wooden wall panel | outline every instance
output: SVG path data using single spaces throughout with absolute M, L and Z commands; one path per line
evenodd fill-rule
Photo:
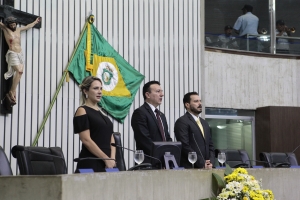
M 272 106 L 267 107 L 261 107 L 257 109 L 255 117 L 256 143 L 256 157 L 259 158 L 259 152 L 292 152 L 296 147 L 300 145 L 300 131 L 299 127 L 300 119 L 300 107 L 290 107 Z M 298 161 L 300 161 L 300 149 L 296 149 L 295 153 L 297 157 Z

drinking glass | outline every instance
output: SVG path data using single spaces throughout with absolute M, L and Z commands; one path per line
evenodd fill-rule
M 134 157 L 134 161 L 139 165 L 140 164 L 144 161 L 144 155 L 143 150 L 136 150 L 135 153 Z
M 197 156 L 196 152 L 189 152 L 188 155 L 188 159 L 191 164 L 192 162 L 192 166 L 194 169 L 194 164 L 197 160 Z
M 219 153 L 218 154 L 218 160 L 221 164 L 222 167 L 224 165 L 222 164 L 226 162 L 226 154 L 223 152 Z

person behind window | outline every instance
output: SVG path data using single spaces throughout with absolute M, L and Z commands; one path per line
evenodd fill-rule
M 102 81 L 97 77 L 91 76 L 87 76 L 82 82 L 80 87 L 82 94 L 82 101 L 83 105 L 78 108 L 73 119 L 74 132 L 79 134 L 79 137 L 82 143 L 82 148 L 78 158 L 84 158 L 89 157 L 105 159 L 115 159 L 116 148 L 110 145 L 111 143 L 115 143 L 113 135 L 113 125 L 110 120 L 98 105 L 102 97 Z M 115 160 L 106 160 L 86 159 L 78 162 L 77 167 L 75 173 L 79 173 L 79 169 L 88 169 L 90 168 L 94 170 L 94 172 L 106 172 L 105 168 L 113 168 L 116 164 Z
M 284 38 L 277 38 L 276 41 L 277 41 L 276 48 L 276 53 L 287 54 L 289 54 L 289 40 Z M 287 37 L 291 35 L 291 33 L 289 29 L 288 29 L 283 20 L 277 20 L 276 23 L 276 36 L 282 36 Z
M 257 28 L 258 30 L 259 19 L 258 17 L 252 14 L 253 8 L 251 5 L 245 5 L 242 9 L 243 15 L 239 17 L 235 23 L 233 28 L 237 34 L 241 37 L 242 37 L 240 43 L 240 49 L 243 50 L 247 50 L 247 40 L 249 40 L 249 50 L 252 51 L 257 51 L 257 43 L 256 36 L 248 36 L 247 38 L 247 34 L 251 34 L 256 35 L 258 34 Z M 245 39 L 248 38 L 250 39 Z
M 226 25 L 224 29 L 224 34 L 218 36 L 218 46 L 222 48 L 234 49 L 238 49 L 239 48 L 238 44 L 236 40 L 236 37 L 232 36 L 232 29 L 233 29 L 230 25 Z

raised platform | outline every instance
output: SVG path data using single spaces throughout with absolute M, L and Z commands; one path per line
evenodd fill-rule
M 212 171 L 222 176 L 225 170 L 219 169 L 212 170 L 169 170 L 118 172 L 110 173 L 78 174 L 51 176 L 0 176 L 0 200 L 22 200 L 26 199 L 35 200 L 66 200 L 83 199 L 87 200 L 100 199 L 128 200 L 141 199 L 149 199 L 153 200 L 162 199 L 176 199 L 181 200 L 185 199 L 194 200 L 210 197 L 211 193 L 212 177 Z M 291 199 L 299 199 L 300 193 L 299 187 L 300 177 L 300 169 L 287 168 L 289 169 L 261 168 L 263 169 L 248 169 L 249 174 L 253 175 L 257 180 L 262 179 L 263 189 L 272 189 L 276 200 Z

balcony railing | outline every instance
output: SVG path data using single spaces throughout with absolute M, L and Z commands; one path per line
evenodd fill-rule
M 272 53 L 271 48 L 271 35 L 258 34 L 256 35 L 250 34 L 245 37 L 233 36 L 228 37 L 223 34 L 219 34 L 205 33 L 205 45 L 208 46 L 223 49 L 240 50 L 256 52 Z M 300 55 L 300 37 L 292 37 L 276 36 L 275 49 L 275 54 L 283 54 Z

